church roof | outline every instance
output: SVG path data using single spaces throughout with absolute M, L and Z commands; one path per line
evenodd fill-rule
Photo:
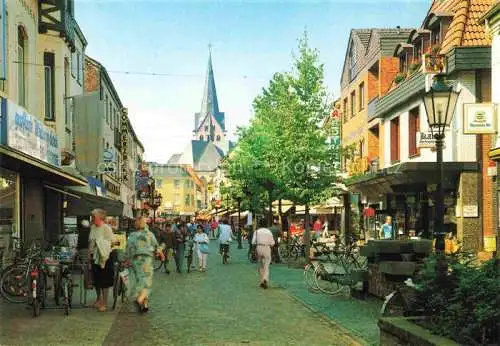
M 199 127 L 203 123 L 206 118 L 212 115 L 219 124 L 223 131 L 225 131 L 225 117 L 224 113 L 219 111 L 219 108 L 217 94 L 215 83 L 214 74 L 212 63 L 211 53 L 209 53 L 209 58 L 208 63 L 207 72 L 202 100 L 201 110 L 200 113 L 201 121 Z M 197 127 L 196 131 L 200 130 Z
M 173 154 L 168 161 L 167 164 L 177 164 L 182 155 L 183 154 Z

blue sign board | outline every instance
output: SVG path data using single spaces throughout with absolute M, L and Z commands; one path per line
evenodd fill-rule
M 24 108 L 8 100 L 7 112 L 2 112 L 2 126 L 1 130 L 6 136 L 2 138 L 2 143 L 38 159 L 46 162 L 55 166 L 60 166 L 60 153 L 57 136 L 54 130 L 46 126 L 42 121 L 26 112 Z

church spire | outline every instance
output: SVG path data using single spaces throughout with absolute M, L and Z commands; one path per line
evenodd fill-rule
M 209 45 L 209 56 L 207 72 L 202 103 L 201 110 L 200 114 L 202 118 L 205 117 L 209 114 L 212 116 L 218 116 L 219 112 L 218 102 L 215 84 L 214 75 L 212 64 L 211 51 L 211 45 Z

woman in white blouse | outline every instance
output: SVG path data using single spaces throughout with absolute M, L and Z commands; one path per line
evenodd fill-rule
M 208 235 L 204 233 L 202 225 L 198 225 L 197 228 L 197 232 L 194 238 L 194 242 L 196 243 L 197 254 L 199 261 L 200 272 L 204 272 L 206 269 L 209 250 L 208 249 L 209 239 Z

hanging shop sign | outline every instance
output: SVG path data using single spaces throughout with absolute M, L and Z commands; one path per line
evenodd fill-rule
M 496 114 L 496 108 L 494 104 L 464 104 L 464 134 L 495 134 L 497 128 L 495 112 Z
M 426 74 L 437 74 L 441 73 L 446 70 L 446 59 L 445 55 L 443 55 L 432 53 L 428 53 L 430 54 L 424 54 L 423 57 L 423 73 Z
M 416 134 L 416 138 L 417 148 L 421 149 L 422 148 L 426 148 L 435 149 L 435 139 L 433 133 L 430 131 L 426 132 L 417 132 Z M 450 130 L 449 129 L 445 129 L 445 133 L 446 133 Z M 444 149 L 445 145 L 443 145 Z
M 98 173 L 102 174 L 109 173 L 116 173 L 117 171 L 117 166 L 115 162 L 115 154 L 113 150 L 111 149 L 105 149 L 103 152 L 103 159 L 102 161 L 98 163 L 97 168 Z
M 340 111 L 337 107 L 332 111 L 331 118 L 331 143 L 333 147 L 333 152 L 334 152 L 332 160 L 333 166 L 335 170 L 340 171 L 341 167 L 341 156 L 340 152 L 341 148 L 341 116 Z
M 493 176 L 497 176 L 497 166 L 496 162 L 490 159 L 488 163 L 487 172 L 487 176 L 491 177 Z
M 48 127 L 36 117 L 31 115 L 22 107 L 8 100 L 6 116 L 2 116 L 2 128 L 5 127 L 6 135 L 1 143 L 6 145 L 29 155 L 33 157 L 46 162 L 55 166 L 60 166 L 60 153 L 57 136 L 54 130 Z
M 128 154 L 129 150 L 128 145 L 128 113 L 127 109 L 123 109 L 122 113 L 121 124 L 121 144 L 122 160 L 121 175 L 123 182 L 128 182 L 130 178 L 129 176 L 128 163 Z
M 7 30 L 6 4 L 6 0 L 0 0 L 0 80 L 5 80 L 7 77 L 7 61 L 6 63 L 7 57 L 7 36 L 6 38 Z

